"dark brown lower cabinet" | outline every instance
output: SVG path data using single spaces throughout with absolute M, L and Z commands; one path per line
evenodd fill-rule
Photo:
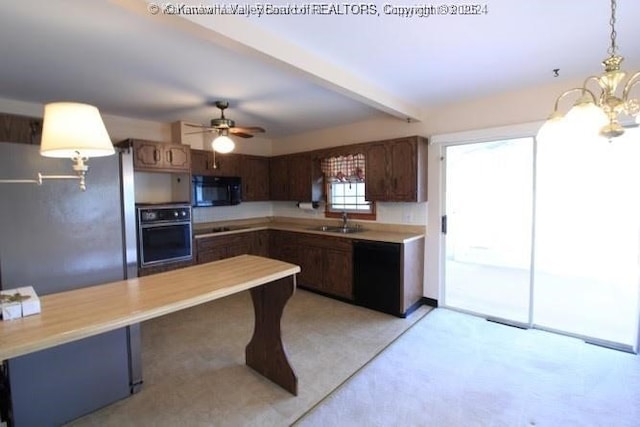
M 249 254 L 260 255 L 259 245 L 256 244 L 257 236 L 256 232 L 247 232 L 203 237 L 195 239 L 196 260 L 196 264 L 206 263 L 240 255 Z
M 195 239 L 195 263 L 199 264 L 244 254 L 250 254 L 269 257 L 301 266 L 301 271 L 297 276 L 297 285 L 302 288 L 361 305 L 368 306 L 354 299 L 354 240 L 350 238 L 280 230 L 259 230 L 230 234 L 214 235 Z M 395 310 L 381 310 L 397 316 L 404 317 L 421 303 L 424 266 L 424 239 L 416 239 L 403 244 L 397 243 L 398 249 L 391 256 L 395 257 L 392 264 L 397 266 L 393 272 L 388 272 L 393 279 L 380 285 L 392 287 Z
M 353 297 L 352 274 L 352 265 L 351 246 L 348 250 L 332 249 L 326 249 L 325 256 L 326 265 L 330 270 L 330 274 L 325 275 L 325 288 L 327 293 L 351 300 Z
M 271 257 L 296 264 L 301 267 L 301 271 L 298 275 L 297 282 L 298 286 L 333 296 L 349 300 L 353 299 L 352 282 L 352 247 L 350 239 L 330 236 L 322 236 L 311 234 L 272 230 L 269 249 Z
M 253 248 L 252 249 L 252 254 L 260 256 L 269 257 L 269 230 L 259 230 L 251 233 L 254 234 Z
M 309 245 L 301 245 L 298 250 L 299 257 L 298 262 L 301 268 L 297 281 L 298 286 L 309 288 L 320 291 L 324 288 L 323 283 L 324 279 L 323 268 L 324 268 L 322 260 L 324 251 L 323 248 Z

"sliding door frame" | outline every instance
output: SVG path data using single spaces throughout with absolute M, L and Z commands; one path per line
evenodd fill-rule
M 534 289 L 535 277 L 535 243 L 536 221 L 536 196 L 537 144 L 535 136 L 543 122 L 532 122 L 522 124 L 445 134 L 435 135 L 430 139 L 429 188 L 428 218 L 426 246 L 427 250 L 432 256 L 427 258 L 427 270 L 426 281 L 427 289 L 435 289 L 439 306 L 473 315 L 486 316 L 462 309 L 453 308 L 448 306 L 445 295 L 446 236 L 442 233 L 441 224 L 442 218 L 446 213 L 446 161 L 445 157 L 446 147 L 450 146 L 531 137 L 534 145 L 533 154 L 533 189 L 534 193 L 532 202 L 533 208 L 532 242 L 530 280 L 529 324 L 523 326 L 567 336 L 583 340 L 588 343 L 637 354 L 640 341 L 640 313 L 637 320 L 637 338 L 635 347 L 618 344 L 540 326 L 533 323 L 533 316 L 535 301 Z
M 518 136 L 493 137 L 489 136 L 471 141 L 444 142 L 439 144 L 442 173 L 441 188 L 442 188 L 441 203 L 442 212 L 439 218 L 440 222 L 447 213 L 447 160 L 447 149 L 451 147 L 495 142 L 518 139 L 529 139 L 531 143 L 532 180 L 531 219 L 529 258 L 528 302 L 526 316 L 527 320 L 523 322 L 488 314 L 449 305 L 446 299 L 446 250 L 447 236 L 441 230 L 440 234 L 442 249 L 442 256 L 440 261 L 441 275 L 441 290 L 440 294 L 443 307 L 456 311 L 483 317 L 489 320 L 525 329 L 534 327 L 533 323 L 534 297 L 533 283 L 534 277 L 534 258 L 535 254 L 534 247 L 536 203 L 536 156 L 537 144 L 535 136 L 525 134 Z

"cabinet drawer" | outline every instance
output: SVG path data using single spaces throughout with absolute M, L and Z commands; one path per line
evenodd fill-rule
M 350 251 L 352 245 L 350 239 L 328 236 L 323 236 L 307 234 L 300 233 L 299 239 L 299 243 L 303 245 L 313 246 L 322 248 L 346 251 Z
M 219 247 L 219 241 L 217 238 L 213 237 L 209 237 L 207 238 L 202 238 L 196 239 L 196 245 L 198 252 L 203 252 L 208 250 L 215 249 L 218 245 Z
M 226 235 L 206 237 L 196 239 L 196 243 L 198 251 L 204 251 L 221 248 L 226 248 L 230 246 L 249 244 L 252 239 L 252 233 L 240 233 L 233 235 Z
M 197 264 L 221 260 L 227 257 L 227 252 L 226 248 L 222 248 L 218 249 L 214 249 L 203 251 L 198 250 L 197 257 Z

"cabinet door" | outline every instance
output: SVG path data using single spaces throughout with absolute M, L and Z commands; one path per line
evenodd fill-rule
M 289 200 L 288 194 L 289 194 L 288 166 L 287 159 L 283 156 L 270 158 L 270 163 L 269 168 L 270 178 L 269 183 L 270 189 L 269 191 L 271 200 L 278 200 L 280 201 Z
M 178 170 L 190 170 L 190 150 L 189 146 L 184 145 L 172 144 L 168 144 L 164 146 L 164 163 L 165 167 Z
M 388 171 L 387 152 L 386 147 L 384 143 L 372 143 L 366 148 L 365 159 L 366 166 L 365 185 L 365 196 L 367 201 L 383 201 L 387 200 L 388 193 L 387 188 Z
M 387 200 L 392 201 L 396 201 L 413 202 L 417 201 L 417 172 L 416 145 L 415 140 L 404 139 L 393 141 L 388 143 L 388 159 L 390 166 L 390 176 L 389 183 L 390 189 Z
M 260 230 L 252 233 L 253 235 L 252 249 L 250 253 L 255 255 L 267 257 L 269 256 L 269 246 L 268 248 L 269 240 L 269 234 L 268 230 Z
M 353 279 L 352 270 L 352 256 L 350 251 L 335 250 L 331 249 L 325 249 L 325 271 L 324 284 L 326 292 L 334 295 L 349 299 L 353 299 L 353 287 L 352 283 Z
M 224 246 L 220 248 L 211 249 L 204 251 L 198 251 L 197 258 L 197 264 L 207 263 L 208 262 L 217 261 L 222 259 L 227 258 L 227 250 Z
M 40 144 L 43 120 L 39 118 L 35 118 L 23 116 L 7 114 L 0 114 L 0 141 L 5 142 L 11 142 L 31 144 Z
M 220 239 L 217 237 L 211 236 L 213 237 L 206 237 L 195 239 L 196 245 L 196 263 L 199 264 L 223 259 L 227 257 L 227 251 L 226 246 L 220 244 Z
M 323 290 L 323 276 L 324 268 L 322 260 L 323 258 L 323 248 L 306 245 L 301 245 L 299 248 L 299 263 L 301 270 L 298 279 L 300 285 L 319 290 Z
M 264 201 L 269 200 L 269 159 L 265 157 L 242 155 L 240 163 L 240 175 L 242 179 L 243 189 L 243 201 Z
M 226 154 L 215 153 L 215 155 L 212 154 L 215 159 L 214 166 L 212 170 L 212 175 L 219 176 L 239 176 L 240 169 L 239 165 L 240 161 L 239 155 L 230 153 Z
M 299 247 L 297 238 L 298 234 L 275 230 L 271 230 L 269 233 L 269 257 L 298 265 L 299 261 L 298 249 Z
M 197 150 L 191 149 L 191 175 L 210 175 L 211 173 L 212 159 L 210 151 L 202 150 Z
M 232 257 L 251 253 L 252 241 L 252 237 L 253 237 L 251 233 L 243 233 L 234 235 L 227 236 L 219 243 L 227 248 L 227 257 Z
M 312 168 L 310 157 L 305 155 L 296 155 L 287 158 L 287 168 L 289 172 L 289 191 L 288 200 L 297 201 L 310 201 L 312 197 L 312 180 L 311 176 Z
M 151 169 L 163 167 L 162 144 L 151 141 L 145 141 L 137 140 L 133 141 L 134 161 L 134 168 Z

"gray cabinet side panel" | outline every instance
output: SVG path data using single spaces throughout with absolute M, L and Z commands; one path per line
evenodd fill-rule
M 9 381 L 13 405 L 13 417 L 15 427 L 58 426 L 115 401 L 130 396 L 128 370 L 127 333 L 125 327 L 107 333 L 8 360 Z

